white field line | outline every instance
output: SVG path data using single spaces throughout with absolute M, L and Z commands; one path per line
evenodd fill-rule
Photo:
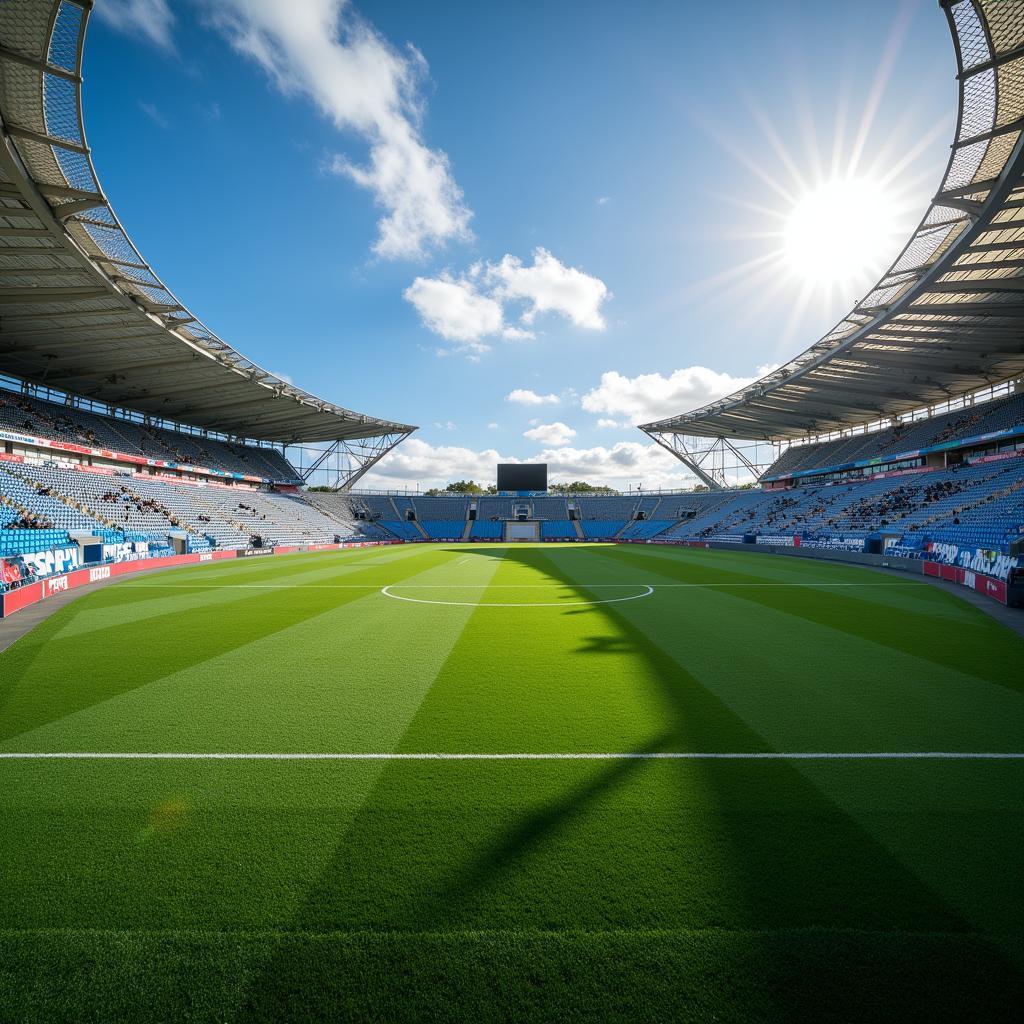
M 801 583 L 730 583 L 724 582 L 660 584 L 629 583 L 607 584 L 565 583 L 539 584 L 388 584 L 389 589 L 536 589 L 577 589 L 630 588 L 645 587 L 649 589 L 698 588 L 787 587 L 920 587 L 926 584 L 911 581 L 903 582 L 871 582 L 859 583 L 822 581 Z M 127 586 L 133 589 L 202 589 L 213 587 L 228 589 L 355 589 L 383 590 L 380 583 L 352 584 L 219 584 L 213 581 L 206 583 L 182 584 L 143 583 L 132 583 Z
M 505 752 L 501 753 L 415 752 L 101 752 L 92 751 L 28 752 L 0 751 L 0 760 L 88 760 L 221 761 L 563 761 L 666 760 L 761 760 L 776 761 L 823 760 L 1024 760 L 1024 752 L 904 751 L 900 752 L 867 751 L 856 752 Z
M 399 601 L 431 605 L 458 606 L 477 608 L 513 608 L 564 607 L 579 605 L 590 606 L 625 602 L 649 597 L 655 592 L 651 586 L 643 585 L 634 585 L 634 589 L 638 586 L 643 586 L 643 591 L 637 594 L 596 600 L 557 601 L 553 602 L 472 602 L 437 600 L 404 596 L 391 592 L 391 587 L 385 585 L 379 592 L 383 595 Z M 406 585 L 406 589 L 416 589 L 415 585 Z

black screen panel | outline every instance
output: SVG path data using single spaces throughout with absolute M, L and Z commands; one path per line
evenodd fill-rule
M 547 491 L 547 464 L 497 464 L 497 487 L 499 491 Z

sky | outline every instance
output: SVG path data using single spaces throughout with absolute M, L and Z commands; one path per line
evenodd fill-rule
M 694 478 L 635 426 L 711 402 L 787 360 L 828 332 L 896 256 L 940 183 L 956 121 L 955 63 L 945 16 L 934 0 L 699 4 L 673 0 L 492 3 L 313 0 L 96 0 L 85 49 L 84 122 L 101 183 L 137 247 L 179 299 L 227 342 L 269 370 L 338 405 L 420 427 L 359 486 L 424 488 L 467 477 L 490 483 L 498 460 L 546 460 L 554 482 L 581 479 L 623 488 L 689 486 Z

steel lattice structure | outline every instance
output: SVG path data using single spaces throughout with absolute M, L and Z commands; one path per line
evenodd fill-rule
M 677 456 L 711 486 L 722 486 L 722 474 L 705 472 L 701 463 L 736 440 L 781 442 L 885 420 L 1015 378 L 1024 370 L 1024 0 L 940 0 L 950 27 L 957 62 L 959 101 L 956 135 L 941 186 L 907 245 L 870 293 L 822 339 L 782 367 L 732 395 L 696 410 L 639 427 Z
M 332 448 L 351 446 L 360 467 L 348 485 L 366 470 L 364 450 L 378 459 L 417 428 L 338 407 L 287 383 L 241 355 L 202 324 L 161 281 L 127 236 L 99 183 L 85 137 L 82 113 L 82 65 L 84 38 L 92 0 L 2 0 L 0 10 L 0 372 L 110 405 L 238 438 L 283 444 L 329 442 Z

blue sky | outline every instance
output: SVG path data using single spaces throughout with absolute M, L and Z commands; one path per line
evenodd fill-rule
M 138 247 L 184 303 L 231 344 L 269 369 L 338 404 L 422 427 L 367 483 L 424 487 L 468 475 L 490 479 L 497 458 L 546 458 L 554 478 L 664 487 L 690 482 L 679 463 L 649 444 L 633 424 L 703 404 L 795 354 L 828 330 L 896 253 L 939 183 L 955 125 L 955 67 L 945 17 L 934 2 L 636 3 L 347 3 L 337 0 L 97 0 L 85 53 L 85 123 L 101 181 Z M 886 208 L 885 225 L 853 247 L 857 263 L 823 275 L 793 255 L 790 212 L 834 178 L 866 181 L 873 212 Z

